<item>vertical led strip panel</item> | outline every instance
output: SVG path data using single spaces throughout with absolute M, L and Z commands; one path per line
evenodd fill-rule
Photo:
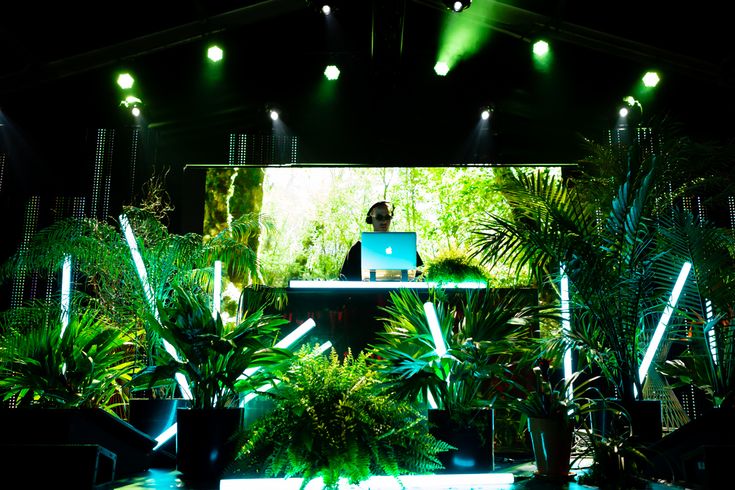
M 122 229 L 133 258 L 133 260 L 147 300 L 156 320 L 160 322 L 160 315 L 155 302 L 155 296 L 152 288 L 148 280 L 145 265 L 143 261 L 132 229 L 126 215 L 121 214 L 119 218 Z M 186 379 L 182 373 L 176 373 L 175 377 L 181 389 L 183 397 L 188 400 L 192 400 L 192 395 Z M 178 354 L 173 346 L 163 338 L 162 341 L 165 349 L 175 360 L 179 360 Z

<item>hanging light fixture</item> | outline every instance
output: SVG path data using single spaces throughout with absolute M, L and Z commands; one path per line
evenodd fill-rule
M 454 12 L 460 12 L 467 9 L 471 6 L 472 0 L 442 0 L 445 6 L 450 10 Z

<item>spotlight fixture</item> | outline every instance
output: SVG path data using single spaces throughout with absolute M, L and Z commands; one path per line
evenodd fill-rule
M 467 9 L 471 6 L 472 0 L 443 0 L 444 5 L 450 10 L 454 12 L 460 12 Z
M 120 74 L 117 79 L 117 83 L 122 89 L 126 90 L 131 88 L 134 84 L 134 79 L 130 73 L 125 72 Z
M 331 81 L 337 80 L 340 76 L 340 72 L 339 68 L 335 65 L 328 65 L 325 69 L 324 74 L 327 79 Z
M 279 119 L 280 115 L 278 110 L 276 109 L 271 109 L 269 110 L 269 114 L 270 118 L 274 121 L 276 121 Z
M 651 88 L 656 87 L 659 82 L 660 82 L 660 78 L 657 72 L 653 71 L 649 71 L 643 76 L 642 80 L 645 86 Z
M 215 45 L 211 45 L 207 51 L 207 56 L 209 60 L 216 63 L 223 59 L 223 50 L 219 46 Z
M 540 57 L 546 56 L 549 52 L 549 45 L 547 41 L 543 40 L 537 40 L 533 45 L 533 52 L 535 56 Z
M 338 9 L 338 0 L 306 0 L 306 2 L 310 7 L 324 15 L 328 16 Z
M 480 115 L 482 120 L 489 120 L 493 113 L 493 111 L 492 107 L 486 106 L 484 107 L 483 107 Z
M 141 108 L 143 104 L 141 99 L 135 96 L 129 95 L 124 100 L 120 102 L 120 105 L 130 110 L 131 114 L 136 118 L 140 116 L 141 112 Z
M 449 67 L 447 63 L 443 61 L 439 61 L 435 64 L 434 69 L 435 73 L 440 76 L 446 76 L 449 71 Z

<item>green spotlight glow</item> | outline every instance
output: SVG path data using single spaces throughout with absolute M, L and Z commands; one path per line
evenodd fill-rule
M 549 72 L 553 58 L 549 43 L 545 40 L 539 38 L 532 46 L 533 62 L 536 69 L 541 72 Z
M 442 61 L 440 61 L 435 64 L 434 69 L 435 73 L 440 76 L 446 76 L 449 71 L 449 67 L 447 63 Z
M 659 74 L 653 71 L 649 71 L 644 75 L 642 79 L 644 86 L 649 88 L 656 87 L 660 80 Z
M 494 20 L 493 11 L 496 2 L 485 2 L 476 2 L 472 9 L 472 16 L 454 14 L 448 10 L 444 16 L 439 41 L 439 47 L 437 59 L 445 62 L 450 70 L 460 61 L 473 55 L 479 51 L 488 39 L 491 30 L 486 25 Z
M 325 69 L 324 73 L 325 77 L 329 80 L 335 80 L 339 79 L 340 71 L 337 66 L 333 65 L 328 65 Z
M 543 57 L 549 54 L 549 43 L 544 40 L 537 40 L 533 45 L 533 52 L 535 56 L 539 57 Z
M 218 45 L 213 45 L 208 48 L 207 53 L 207 58 L 213 62 L 220 62 L 223 58 L 223 51 Z
M 134 78 L 128 73 L 120 73 L 117 79 L 117 84 L 123 89 L 131 89 L 134 84 Z

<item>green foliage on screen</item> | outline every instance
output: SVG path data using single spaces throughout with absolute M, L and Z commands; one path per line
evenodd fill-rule
M 510 210 L 504 198 L 496 189 L 496 173 L 491 167 L 396 167 L 366 168 L 266 168 L 262 182 L 262 212 L 275 226 L 273 233 L 260 236 L 258 256 L 265 284 L 276 287 L 287 286 L 290 279 L 315 280 L 337 279 L 347 251 L 359 238 L 361 231 L 371 231 L 372 227 L 365 222 L 366 210 L 376 201 L 389 200 L 395 208 L 391 231 L 416 231 L 418 238 L 418 250 L 428 269 L 434 260 L 442 260 L 451 255 L 469 260 L 472 250 L 473 230 L 478 219 L 486 212 L 509 216 Z M 524 279 L 515 278 L 503 264 L 494 264 L 485 274 L 491 286 L 502 287 L 523 283 Z M 218 190 L 208 189 L 208 204 L 226 202 L 212 194 L 225 192 L 222 178 L 208 176 L 208 181 L 220 183 Z M 240 190 L 242 196 L 254 196 L 259 193 Z M 223 214 L 205 210 L 210 219 Z M 255 179 L 251 185 L 260 186 Z

